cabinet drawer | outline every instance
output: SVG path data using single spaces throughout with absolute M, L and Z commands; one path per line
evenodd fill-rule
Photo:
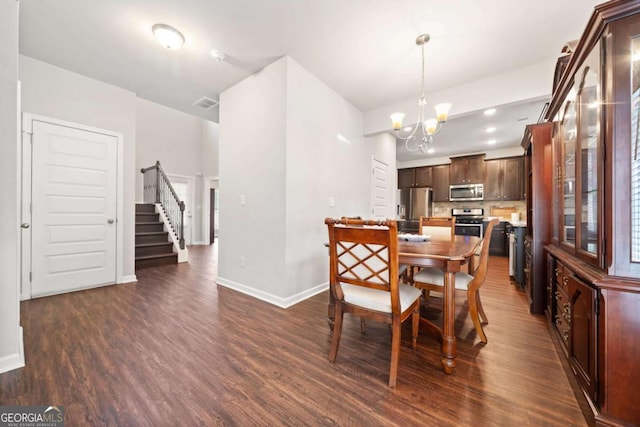
M 571 274 L 570 271 L 566 270 L 563 264 L 557 261 L 555 271 L 555 277 L 557 289 L 562 290 L 566 294 L 568 294 L 568 282 L 567 273 Z
M 565 354 L 568 354 L 568 347 L 571 330 L 571 305 L 567 293 L 557 287 L 554 295 L 556 311 L 553 321 L 560 336 Z

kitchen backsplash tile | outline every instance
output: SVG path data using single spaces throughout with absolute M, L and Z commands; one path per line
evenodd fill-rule
M 485 217 L 491 216 L 491 208 L 499 207 L 503 208 L 510 207 L 514 207 L 518 213 L 521 221 L 526 221 L 526 205 L 525 201 L 504 201 L 500 202 L 496 201 L 479 201 L 475 202 L 471 201 L 472 202 L 434 202 L 434 216 L 448 217 L 451 216 L 451 212 L 452 208 L 484 208 Z M 504 218 L 508 220 L 511 218 Z

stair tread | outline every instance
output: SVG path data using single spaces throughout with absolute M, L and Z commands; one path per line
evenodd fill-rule
M 161 242 L 143 243 L 139 243 L 135 244 L 136 249 L 137 248 L 144 247 L 150 247 L 166 245 L 173 245 L 173 243 L 168 241 L 166 242 Z
M 179 255 L 176 253 L 171 252 L 173 253 L 160 254 L 148 255 L 135 257 L 136 262 L 137 261 L 142 260 L 154 259 L 165 258 L 176 257 Z
M 152 232 L 136 232 L 135 234 L 136 236 L 155 235 L 165 234 L 169 235 L 167 231 L 154 231 Z
M 143 222 L 137 222 L 134 224 L 139 225 L 154 225 L 163 224 L 163 222 L 161 221 L 147 221 Z

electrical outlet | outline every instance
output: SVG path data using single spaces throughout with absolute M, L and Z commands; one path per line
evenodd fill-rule
M 240 266 L 241 268 L 245 268 L 246 266 L 246 261 L 244 256 L 241 256 L 240 259 Z

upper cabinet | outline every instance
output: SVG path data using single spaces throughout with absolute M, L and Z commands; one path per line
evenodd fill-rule
M 414 168 L 410 168 L 406 169 L 398 169 L 398 189 L 406 188 L 410 188 L 415 186 L 415 172 Z
M 477 155 L 451 158 L 450 171 L 450 185 L 467 184 L 479 184 L 484 182 L 485 170 L 484 154 L 480 155 Z
M 524 162 L 523 157 L 514 157 L 509 158 L 490 160 L 485 161 L 484 200 L 490 201 L 503 200 L 501 201 L 514 200 L 522 200 L 524 193 Z
M 449 202 L 449 189 L 450 165 L 439 165 L 432 167 L 433 187 L 433 202 Z
M 432 187 L 433 183 L 432 172 L 432 166 L 425 166 L 423 167 L 400 169 L 398 171 L 398 188 L 425 187 Z

